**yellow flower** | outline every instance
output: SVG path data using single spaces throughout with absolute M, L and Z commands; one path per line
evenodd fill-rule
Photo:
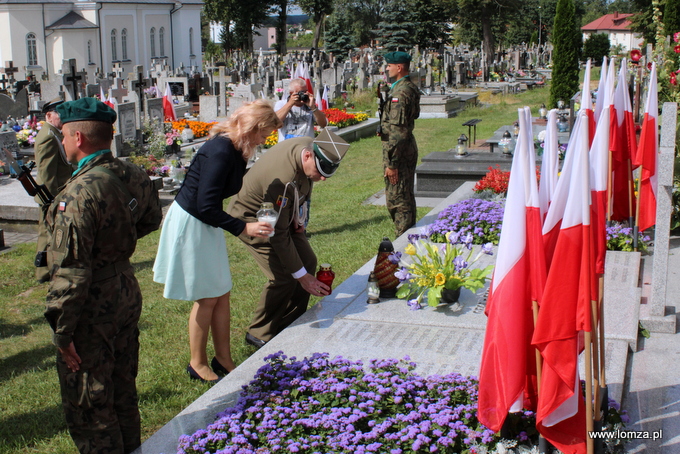
M 435 276 L 435 285 L 441 285 L 445 284 L 446 280 L 445 276 L 441 273 L 437 273 Z
M 416 249 L 414 245 L 412 244 L 408 244 L 404 250 L 405 253 L 409 255 L 415 255 L 416 253 Z

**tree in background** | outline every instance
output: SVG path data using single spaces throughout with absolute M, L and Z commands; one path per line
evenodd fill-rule
M 590 58 L 594 65 L 599 65 L 603 61 L 603 57 L 609 56 L 610 50 L 610 42 L 607 34 L 602 33 L 600 34 L 592 34 L 585 42 L 583 46 L 583 60 Z
M 399 50 L 404 51 L 410 50 L 415 44 L 415 16 L 408 6 L 407 2 L 401 2 L 393 1 L 388 4 L 383 13 L 382 20 L 378 25 L 376 35 L 383 52 L 390 52 Z
M 579 60 L 582 43 L 580 31 L 576 24 L 575 9 L 573 0 L 558 0 L 552 35 L 553 53 L 552 83 L 549 103 L 551 107 L 556 107 L 558 100 L 568 101 L 579 90 Z
M 237 49 L 247 52 L 253 52 L 253 29 L 262 26 L 272 12 L 273 0 L 204 0 L 204 15 L 209 20 L 223 24 L 222 38 L 223 46 L 228 54 Z
M 665 5 L 663 10 L 663 14 L 664 34 L 667 36 L 671 36 L 676 32 L 680 31 L 680 0 L 666 0 Z
M 652 0 L 632 0 L 636 14 L 630 17 L 631 25 L 631 30 L 636 33 L 641 33 L 646 43 L 655 43 L 656 27 L 653 16 L 653 11 Z
M 356 47 L 356 40 L 354 36 L 350 12 L 345 11 L 345 9 L 339 4 L 334 13 L 329 18 L 324 36 L 325 48 L 326 52 L 332 53 L 339 62 L 343 62 L 348 56 L 350 50 Z
M 318 48 L 321 35 L 321 29 L 325 21 L 326 16 L 333 12 L 333 0 L 296 0 L 296 4 L 301 8 L 303 12 L 309 16 L 311 21 L 315 24 L 315 29 L 312 44 L 312 48 Z
M 275 7 L 278 11 L 275 28 L 276 28 L 276 42 L 274 45 L 275 50 L 281 55 L 285 55 L 287 52 L 286 39 L 287 41 L 287 20 L 288 0 L 275 0 Z

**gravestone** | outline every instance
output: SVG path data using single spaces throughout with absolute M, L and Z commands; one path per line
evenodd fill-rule
M 123 99 L 128 95 L 128 90 L 124 86 L 123 80 L 119 78 L 115 78 L 113 86 L 108 90 L 108 98 L 115 98 L 117 103 L 123 103 Z
M 233 88 L 233 97 L 237 97 L 245 99 L 247 101 L 252 101 L 256 98 L 251 88 L 254 84 L 247 85 L 239 84 Z
M 66 100 L 76 100 L 80 98 L 82 94 L 81 92 L 83 83 L 85 83 L 87 74 L 85 71 L 77 71 L 76 59 L 70 59 L 68 60 L 64 60 L 62 67 L 62 83 L 66 90 L 67 98 Z
M 28 93 L 25 88 L 18 92 L 14 99 L 4 94 L 0 94 L 0 120 L 4 121 L 10 116 L 16 119 L 25 117 L 29 114 Z
M 122 103 L 116 105 L 116 109 L 118 117 L 115 126 L 120 135 L 125 149 L 125 142 L 137 142 L 137 136 L 138 126 L 137 124 L 136 103 Z M 120 150 L 124 152 L 118 155 L 125 156 L 125 150 Z
M 163 102 L 163 98 L 149 98 L 146 102 L 146 116 L 150 121 L 154 121 L 163 122 L 164 118 Z
M 230 97 L 229 100 L 228 111 L 228 115 L 230 115 L 234 112 L 246 102 L 245 98 L 237 97 Z
M 657 173 L 658 177 L 657 202 L 657 212 L 655 232 L 651 297 L 647 304 L 641 306 L 641 324 L 652 332 L 676 333 L 676 314 L 666 314 L 666 308 L 668 300 L 667 290 L 668 274 L 668 261 L 670 238 L 670 219 L 673 206 L 673 177 L 676 136 L 677 104 L 668 102 L 663 104 L 661 131 L 661 137 L 659 148 Z
M 205 122 L 211 122 L 216 120 L 218 116 L 219 112 L 218 97 L 213 95 L 205 95 L 203 96 L 199 96 L 199 115 L 200 121 Z
M 6 149 L 15 159 L 22 154 L 21 153 L 16 136 L 16 132 L 12 131 L 6 132 L 0 132 L 0 149 Z M 4 161 L 4 155 L 2 155 L 3 159 Z
M 124 72 L 124 68 L 122 67 L 121 63 L 117 62 L 113 64 L 112 71 L 113 77 L 116 78 L 122 79 L 122 76 Z

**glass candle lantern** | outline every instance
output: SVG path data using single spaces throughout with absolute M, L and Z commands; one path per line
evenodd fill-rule
M 546 107 L 543 103 L 539 109 L 539 119 L 544 120 L 548 119 L 547 118 L 548 109 Z
M 278 218 L 278 214 L 273 207 L 273 203 L 269 202 L 262 202 L 260 209 L 256 214 L 258 221 L 262 222 L 266 222 L 271 225 L 274 229 Z M 274 236 L 274 232 L 268 235 L 270 237 Z
M 330 264 L 325 263 L 320 265 L 319 271 L 317 272 L 316 277 L 318 280 L 325 284 L 330 288 L 332 287 L 333 281 L 335 277 L 335 274 L 332 269 Z
M 460 134 L 462 135 L 458 138 L 458 141 L 456 149 L 456 154 L 459 156 L 464 156 L 468 154 L 467 151 L 466 143 L 468 139 L 464 134 Z
M 380 289 L 378 285 L 378 281 L 376 277 L 374 272 L 371 272 L 368 279 L 367 288 L 367 303 L 372 304 L 379 303 Z
M 498 144 L 499 149 L 503 154 L 508 155 L 513 154 L 511 149 L 512 145 L 512 135 L 507 129 L 503 134 L 502 138 Z

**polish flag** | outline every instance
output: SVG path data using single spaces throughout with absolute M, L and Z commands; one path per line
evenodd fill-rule
M 114 108 L 114 105 L 112 101 L 108 98 L 107 98 L 105 93 L 103 87 L 100 86 L 100 98 L 101 102 L 108 106 L 112 108 Z
M 328 97 L 329 95 L 328 90 L 328 86 L 324 84 L 324 88 L 320 103 L 320 110 L 325 111 L 329 108 L 329 101 Z
M 589 58 L 587 61 L 581 93 L 581 110 L 584 110 L 588 118 L 588 127 L 590 136 L 589 139 L 589 145 L 592 144 L 595 132 L 595 127 L 596 123 L 590 91 L 591 62 Z
M 539 195 L 541 219 L 545 219 L 550 204 L 554 195 L 558 179 L 559 155 L 559 149 L 557 125 L 557 110 L 553 109 L 548 112 L 545 134 L 540 178 Z
M 541 225 L 531 125 L 530 108 L 519 109 L 520 131 L 511 169 L 499 248 L 486 311 L 488 318 L 479 376 L 478 417 L 483 424 L 494 431 L 500 430 L 508 413 L 519 411 L 523 408 L 534 409 L 536 404 L 536 355 L 531 340 L 534 327 L 532 308 L 532 301 L 539 301 L 545 282 L 546 271 L 541 236 Z
M 635 159 L 635 166 L 642 166 L 640 179 L 639 204 L 639 216 L 637 223 L 641 232 L 656 224 L 656 197 L 658 181 L 656 173 L 658 162 L 658 95 L 656 65 L 653 61 L 648 86 L 649 88 L 639 145 Z
M 566 199 L 553 259 L 549 271 L 532 343 L 541 351 L 543 359 L 542 376 L 537 411 L 537 429 L 552 444 L 564 453 L 586 453 L 586 431 L 585 410 L 578 371 L 579 333 L 591 330 L 590 294 L 592 273 L 590 242 L 590 196 L 587 117 L 582 111 L 577 118 L 582 127 L 572 133 L 570 144 L 574 142 L 572 159 L 567 162 L 557 189 L 556 200 L 562 196 Z M 554 203 L 547 214 L 549 220 L 553 209 Z
M 177 118 L 173 103 L 172 95 L 169 83 L 166 83 L 166 88 L 165 93 L 163 97 L 163 101 L 164 121 L 177 121 Z
M 610 139 L 610 119 L 612 107 L 614 90 L 614 65 L 612 64 L 604 83 L 598 91 L 598 103 L 603 106 L 596 128 L 595 136 L 590 149 L 590 181 L 592 202 L 591 207 L 591 214 L 592 244 L 595 256 L 595 272 L 603 275 L 604 269 L 606 246 L 606 226 L 608 205 L 607 200 L 607 192 Z
M 596 122 L 598 122 L 602 111 L 604 107 L 604 102 L 603 98 L 604 88 L 608 74 L 607 56 L 605 56 L 602 63 L 599 83 L 597 93 L 596 102 L 594 110 L 594 117 Z
M 314 93 L 314 92 L 310 77 L 309 75 L 308 66 L 306 62 L 301 62 L 296 65 L 295 73 L 294 74 L 294 78 L 300 78 L 305 80 L 307 88 L 307 92 Z
M 632 109 L 628 87 L 626 70 L 627 66 L 625 57 L 622 61 L 614 96 L 614 109 L 611 113 L 610 148 L 612 152 L 612 207 L 611 218 L 615 220 L 627 220 L 635 214 L 635 205 L 632 182 L 633 181 L 631 160 L 636 154 L 637 147 Z

